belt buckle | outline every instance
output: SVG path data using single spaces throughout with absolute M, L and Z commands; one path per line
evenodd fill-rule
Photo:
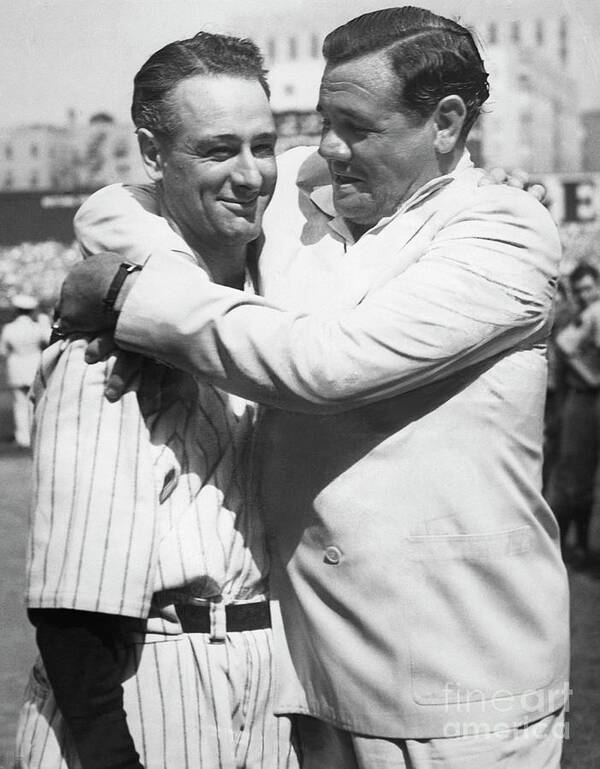
M 209 605 L 210 627 L 210 634 L 209 639 L 210 643 L 224 643 L 226 639 L 227 628 L 226 617 L 226 605 L 222 600 L 218 602 L 211 601 Z

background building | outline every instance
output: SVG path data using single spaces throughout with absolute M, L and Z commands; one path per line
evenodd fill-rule
M 0 129 L 0 191 L 67 191 L 92 190 L 114 181 L 133 182 L 146 180 L 139 156 L 136 138 L 131 125 L 116 123 L 112 117 L 105 113 L 97 113 L 85 124 L 77 125 L 70 115 L 64 126 L 36 125 Z
M 594 110 L 582 113 L 583 140 L 582 159 L 582 170 L 592 172 L 600 172 L 600 110 Z
M 34 125 L 0 129 L 0 190 L 28 190 L 57 188 L 60 182 L 58 171 L 60 163 L 58 156 L 62 142 L 62 130 L 56 126 L 42 125 Z
M 490 98 L 484 107 L 481 123 L 483 159 L 486 165 L 496 165 L 506 168 L 518 167 L 533 173 L 578 171 L 581 167 L 581 154 L 582 130 L 576 82 L 570 67 L 570 31 L 566 18 L 552 19 L 540 17 L 499 22 L 491 20 L 486 29 L 487 39 L 484 44 L 486 62 L 490 76 Z

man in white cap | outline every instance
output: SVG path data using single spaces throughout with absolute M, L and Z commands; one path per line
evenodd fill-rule
M 7 382 L 13 393 L 14 438 L 17 445 L 25 448 L 30 446 L 30 406 L 28 400 L 28 392 L 33 380 L 39 363 L 41 350 L 48 344 L 48 331 L 33 317 L 38 304 L 35 298 L 24 294 L 18 294 L 11 299 L 16 315 L 14 320 L 5 325 L 0 336 L 0 353 L 7 358 Z

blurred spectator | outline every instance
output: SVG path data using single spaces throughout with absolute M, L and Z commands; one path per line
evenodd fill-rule
M 52 322 L 49 315 L 45 312 L 39 309 L 35 318 L 41 329 L 43 329 L 47 339 L 49 340 L 52 332 Z
M 565 275 L 570 273 L 577 265 L 583 263 L 590 264 L 600 267 L 600 253 L 598 247 L 600 240 L 600 220 L 592 222 L 565 222 L 560 225 L 559 231 L 563 248 L 563 259 L 562 268 Z
M 5 325 L 0 336 L 0 353 L 7 358 L 7 382 L 13 393 L 13 411 L 15 430 L 15 442 L 22 447 L 30 447 L 31 407 L 28 398 L 28 393 L 39 364 L 41 352 L 48 342 L 49 335 L 47 326 L 39 323 L 32 317 L 38 306 L 37 300 L 25 294 L 20 294 L 13 297 L 12 302 L 16 315 L 15 319 Z
M 548 342 L 547 354 L 548 362 L 548 375 L 544 422 L 543 494 L 547 498 L 554 469 L 559 457 L 561 419 L 562 408 L 565 394 L 564 387 L 563 359 L 557 347 L 556 336 L 573 320 L 573 309 L 569 296 L 570 292 L 566 283 L 562 280 L 558 283 L 554 309 L 554 317 L 552 329 Z
M 565 558 L 576 564 L 584 564 L 589 556 L 589 530 L 594 501 L 595 480 L 600 454 L 600 273 L 593 265 L 581 263 L 569 275 L 570 288 L 576 305 L 576 317 L 555 335 L 560 364 L 555 371 L 561 379 L 555 384 L 558 390 L 564 390 L 560 436 L 559 454 L 549 493 L 550 501 L 561 527 L 561 536 L 564 547 L 571 525 L 575 524 L 575 547 L 573 551 L 565 550 Z
M 37 243 L 23 243 L 18 245 L 0 247 L 0 306 L 7 306 L 15 294 L 26 294 L 36 297 L 43 308 L 51 308 L 57 300 L 61 284 L 69 268 L 81 258 L 78 248 L 73 244 L 69 245 L 53 241 Z

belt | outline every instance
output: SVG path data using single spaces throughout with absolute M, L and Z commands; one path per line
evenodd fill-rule
M 214 613 L 224 610 L 225 618 L 225 632 L 237 632 L 270 628 L 271 624 L 270 606 L 268 601 L 260 601 L 246 603 L 221 605 L 217 604 L 205 605 L 182 604 L 176 605 L 176 612 L 184 633 L 213 633 L 214 625 Z

